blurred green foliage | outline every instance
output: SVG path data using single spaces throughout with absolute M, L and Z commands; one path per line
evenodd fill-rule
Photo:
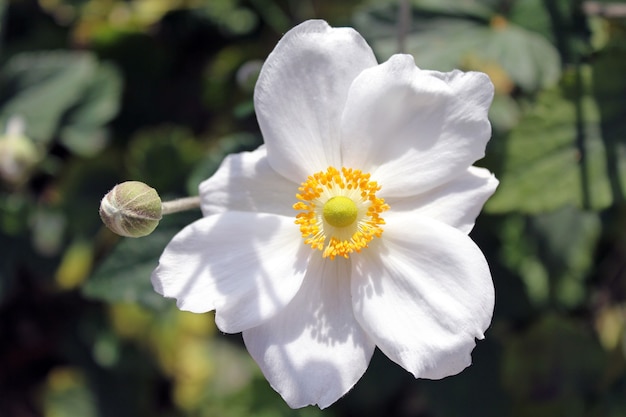
M 626 415 L 626 137 L 626 1 L 531 0 L 410 0 L 405 16 L 398 1 L 261 0 L 0 0 L 0 417 L 251 416 L 309 416 L 534 417 L 551 416 L 618 417 Z M 349 394 L 327 410 L 290 410 L 269 386 L 244 348 L 240 337 L 218 334 L 211 314 L 197 315 L 179 312 L 172 303 L 153 292 L 148 278 L 165 244 L 178 229 L 201 215 L 197 212 L 168 216 L 153 235 L 139 240 L 117 238 L 102 226 L 98 214 L 99 199 L 118 181 L 141 180 L 156 188 L 165 199 L 197 193 L 198 184 L 213 173 L 226 154 L 255 148 L 262 142 L 252 107 L 252 89 L 260 64 L 283 33 L 307 18 L 326 18 L 333 26 L 353 25 L 367 38 L 381 61 L 400 50 L 413 54 L 420 68 L 479 70 L 489 74 L 497 89 L 490 116 L 495 132 L 482 164 L 495 172 L 502 183 L 472 232 L 491 264 L 497 295 L 494 323 L 473 354 L 474 365 L 457 376 L 440 381 L 416 380 L 378 353 L 364 377 Z

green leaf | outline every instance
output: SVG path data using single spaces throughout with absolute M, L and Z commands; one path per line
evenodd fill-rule
M 504 266 L 517 275 L 522 283 L 529 302 L 534 306 L 544 306 L 550 299 L 550 285 L 548 272 L 537 256 L 538 251 L 535 236 L 530 234 L 527 229 L 527 219 L 521 215 L 512 214 L 506 217 L 499 226 L 497 230 L 502 243 L 500 249 L 499 257 Z
M 2 71 L 0 81 L 3 87 L 0 99 L 2 106 L 0 110 L 0 120 L 6 121 L 10 116 L 19 115 L 25 119 L 27 136 L 43 144 L 47 144 L 52 138 L 63 113 L 78 101 L 82 92 L 87 85 L 96 65 L 95 60 L 91 54 L 56 51 L 57 52 L 43 52 L 23 53 L 15 56 L 10 60 Z
M 494 128 L 504 132 L 508 131 L 515 127 L 519 121 L 521 116 L 521 111 L 516 101 L 508 95 L 496 95 L 493 100 L 489 113 L 489 118 Z
M 46 147 L 59 133 L 61 142 L 71 151 L 81 155 L 93 155 L 104 147 L 106 136 L 102 128 L 117 113 L 121 91 L 121 77 L 111 65 L 99 63 L 93 54 L 85 52 L 52 51 L 54 52 L 26 52 L 14 56 L 0 72 L 0 123 L 4 124 L 11 116 L 22 116 L 25 122 L 25 135 Z
M 622 31 L 612 31 L 612 35 L 604 49 L 597 54 L 593 63 L 593 93 L 599 108 L 600 122 L 599 128 L 606 148 L 606 164 L 611 190 L 614 200 L 622 202 L 626 199 L 623 191 L 626 184 L 626 90 L 626 48 L 626 34 Z
M 158 259 L 166 245 L 177 232 L 185 226 L 199 217 L 199 213 L 182 213 L 166 217 L 151 235 L 136 239 L 128 238 L 122 239 L 112 252 L 102 263 L 82 288 L 83 294 L 88 297 L 111 303 L 122 302 L 138 303 L 149 308 L 159 310 L 171 305 L 173 301 L 164 298 L 153 290 L 150 280 L 151 273 L 158 264 Z
M 115 67 L 109 64 L 103 63 L 94 69 L 94 73 L 79 100 L 69 112 L 65 118 L 67 122 L 60 131 L 60 142 L 74 153 L 83 156 L 90 156 L 94 155 L 103 149 L 107 142 L 107 133 L 103 126 L 109 122 L 118 112 L 122 88 L 121 76 Z
M 199 184 L 206 179 L 215 173 L 224 158 L 229 154 L 233 153 L 253 150 L 261 144 L 262 140 L 260 136 L 243 132 L 229 135 L 218 140 L 215 145 L 210 151 L 196 166 L 187 180 L 187 190 L 192 195 L 197 194 Z
M 485 38 L 486 44 L 476 45 L 478 57 L 487 62 L 499 62 L 510 77 L 518 86 L 527 91 L 534 91 L 554 85 L 558 80 L 561 74 L 561 66 L 559 53 L 553 45 L 540 35 L 524 29 L 513 24 L 508 24 L 505 28 L 498 30 L 491 30 Z
M 511 2 L 511 8 L 507 16 L 511 21 L 520 26 L 531 30 L 540 34 L 545 38 L 550 39 L 552 35 L 551 18 L 544 4 L 544 0 L 524 0 L 522 1 L 515 1 Z
M 492 14 L 498 0 L 411 0 L 414 7 L 414 12 L 421 16 L 437 15 L 442 16 L 464 17 L 478 19 L 488 20 Z M 397 1 L 393 0 L 390 3 L 397 6 Z
M 131 138 L 126 156 L 126 163 L 128 167 L 130 177 L 136 180 L 144 182 L 155 188 L 160 193 L 171 191 L 183 192 L 185 180 L 193 166 L 201 159 L 204 152 L 203 146 L 194 138 L 193 133 L 188 128 L 174 125 L 164 125 L 142 129 Z M 193 194 L 198 194 L 196 190 Z
M 529 216 L 514 214 L 506 216 L 497 231 L 501 238 L 500 261 L 518 277 L 524 285 L 527 297 L 534 307 L 544 307 L 548 305 L 557 305 L 561 308 L 571 309 L 581 307 L 589 298 L 587 281 L 594 266 L 594 258 L 601 235 L 602 224 L 598 213 L 583 211 L 570 206 L 552 212 Z
M 614 152 L 608 153 L 606 146 L 606 138 L 601 137 L 599 108 L 593 97 L 586 93 L 575 101 L 567 100 L 568 90 L 553 89 L 541 93 L 536 102 L 527 112 L 517 127 L 511 131 L 500 156 L 504 165 L 496 173 L 501 182 L 497 192 L 487 203 L 486 210 L 492 212 L 505 212 L 516 211 L 528 213 L 536 213 L 553 210 L 568 204 L 583 208 L 602 209 L 612 204 L 615 198 L 620 198 L 622 190 L 615 190 L 615 182 L 626 177 L 623 145 L 615 141 L 609 142 Z M 611 160 L 614 166 L 610 173 L 608 167 Z M 624 124 L 623 118 L 619 123 Z
M 486 210 L 494 212 L 518 211 L 528 213 L 548 211 L 570 204 L 580 207 L 599 210 L 618 202 L 623 202 L 626 183 L 626 80 L 623 75 L 626 70 L 626 50 L 623 46 L 624 36 L 617 34 L 595 58 L 592 65 L 570 70 L 565 73 L 561 89 L 554 89 L 541 93 L 518 125 L 506 140 L 505 146 L 499 145 L 497 149 L 504 149 L 497 157 L 503 161 L 501 169 L 495 170 L 502 183 L 495 195 L 486 205 Z
M 568 204 L 589 209 L 603 209 L 615 203 L 624 201 L 626 170 L 626 81 L 624 77 L 626 48 L 611 47 L 599 55 L 592 67 L 583 67 L 566 72 L 561 89 L 551 89 L 540 94 L 535 102 L 528 108 L 519 124 L 511 132 L 499 156 L 504 165 L 495 171 L 501 182 L 499 189 L 486 206 L 486 210 L 493 212 L 517 211 L 531 213 L 553 210 Z
M 597 213 L 593 212 L 584 212 L 571 207 L 566 207 L 552 213 L 538 215 L 530 219 L 530 229 L 538 241 L 538 255 L 547 270 L 551 280 L 552 296 L 561 306 L 572 308 L 580 306 L 587 299 L 586 282 L 594 262 L 594 256 L 601 233 L 602 224 Z
M 96 400 L 94 396 L 80 371 L 72 368 L 55 368 L 49 377 L 47 386 L 43 398 L 43 407 L 45 411 L 45 415 L 49 417 L 62 417 L 70 415 L 78 415 L 82 417 L 98 417 L 99 414 L 97 409 Z
M 561 70 L 559 53 L 553 45 L 542 36 L 532 31 L 527 30 L 503 18 L 495 19 L 497 12 L 494 4 L 490 10 L 487 5 L 474 2 L 463 2 L 456 6 L 444 4 L 437 6 L 432 1 L 415 3 L 412 10 L 412 24 L 406 38 L 406 51 L 414 56 L 419 67 L 443 71 L 449 71 L 455 68 L 476 69 L 481 70 L 481 66 L 496 63 L 503 68 L 514 83 L 526 91 L 535 91 L 541 88 L 552 85 L 558 80 Z M 377 55 L 384 59 L 398 52 L 397 30 L 397 4 L 371 7 L 354 18 L 356 26 L 370 42 Z M 483 64 L 476 67 L 476 61 Z

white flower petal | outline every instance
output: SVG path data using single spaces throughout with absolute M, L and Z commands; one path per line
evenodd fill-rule
M 255 326 L 273 316 L 289 303 L 298 290 L 304 276 L 311 250 L 303 244 L 298 228 L 294 226 L 292 218 L 273 215 L 262 215 L 246 212 L 227 212 L 198 220 L 185 228 L 173 238 L 160 258 L 159 265 L 152 275 L 152 284 L 157 292 L 167 297 L 176 298 L 179 309 L 200 313 L 216 309 L 216 323 L 223 332 L 234 333 Z
M 376 60 L 370 48 L 361 36 L 351 28 L 331 28 L 325 21 L 313 20 L 302 23 L 286 33 L 265 62 L 255 88 L 254 100 L 257 117 L 267 147 L 269 161 L 273 168 L 287 178 L 303 182 L 307 176 L 331 166 L 340 166 L 339 131 L 340 119 L 350 84 L 363 69 L 376 65 Z
M 494 303 L 494 290 L 488 266 L 481 251 L 468 236 L 456 229 L 439 222 L 408 213 L 386 216 L 387 223 L 382 237 L 373 241 L 353 262 L 352 291 L 355 315 L 359 322 L 386 355 L 419 378 L 437 379 L 458 373 L 471 363 L 471 352 L 475 345 L 475 338 L 481 339 L 491 320 Z
M 424 193 L 404 198 L 389 198 L 385 201 L 390 207 L 390 212 L 401 212 L 412 211 L 425 217 L 429 217 L 445 223 L 467 233 L 472 230 L 475 220 L 487 199 L 494 193 L 498 185 L 498 181 L 493 174 L 484 168 L 470 167 L 469 169 L 452 180 Z
M 372 173 L 372 178 L 382 186 L 381 197 L 400 197 L 421 193 L 447 182 L 467 169 L 474 162 L 484 156 L 485 147 L 491 135 L 491 128 L 486 115 L 493 96 L 493 85 L 485 74 L 473 72 L 464 73 L 459 71 L 444 73 L 417 69 L 410 55 L 394 55 L 385 63 L 362 72 L 355 80 L 350 90 L 342 120 L 342 154 L 344 166 L 358 168 Z
M 232 154 L 226 157 L 215 174 L 200 184 L 199 188 L 202 201 L 202 210 L 205 216 L 228 211 L 246 211 L 277 214 L 285 216 L 295 217 L 296 213 L 292 207 L 297 200 L 296 195 L 299 185 L 286 179 L 271 168 L 266 157 L 266 148 L 262 146 L 255 151 Z
M 354 385 L 366 370 L 374 350 L 374 345 L 356 321 L 352 311 L 350 288 L 350 265 L 347 259 L 324 259 L 319 254 L 313 256 L 306 276 L 300 290 L 289 305 L 277 315 L 260 326 L 242 332 L 249 352 L 257 362 L 273 388 L 279 392 L 291 407 L 297 408 L 312 404 L 325 408 L 342 396 Z

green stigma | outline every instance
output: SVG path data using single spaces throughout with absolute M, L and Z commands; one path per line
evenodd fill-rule
M 345 227 L 353 224 L 357 217 L 357 207 L 354 201 L 347 197 L 341 196 L 331 197 L 324 205 L 323 210 L 324 219 L 331 225 L 335 227 Z

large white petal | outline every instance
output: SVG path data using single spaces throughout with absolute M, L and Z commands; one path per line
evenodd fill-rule
M 439 379 L 459 372 L 471 364 L 471 352 L 475 345 L 475 338 L 481 339 L 491 320 L 494 304 L 494 289 L 487 263 L 481 251 L 466 234 L 442 223 L 412 214 L 387 215 L 387 222 L 382 237 L 371 242 L 370 247 L 353 260 L 352 291 L 355 315 L 359 322 L 386 355 L 419 378 Z
M 299 185 L 288 180 L 272 169 L 266 157 L 266 150 L 263 146 L 254 151 L 232 154 L 226 157 L 215 174 L 200 184 L 199 188 L 202 204 L 202 210 L 205 216 L 228 211 L 248 211 L 260 213 L 269 213 L 295 217 L 296 213 L 292 207 L 297 200 L 296 195 Z
M 483 168 L 471 167 L 452 180 L 424 193 L 404 198 L 389 198 L 385 201 L 390 205 L 390 213 L 397 212 L 414 212 L 419 215 L 432 218 L 445 223 L 467 233 L 472 230 L 475 220 L 484 204 L 495 191 L 498 185 L 498 181 L 493 174 Z
M 331 28 L 325 21 L 311 20 L 297 26 L 285 34 L 265 62 L 256 85 L 254 99 L 256 114 L 267 147 L 269 161 L 273 168 L 286 177 L 299 182 L 306 180 L 307 176 L 332 166 L 340 167 L 339 129 L 340 119 L 350 84 L 362 70 L 377 64 L 372 51 L 363 38 L 351 28 Z
M 152 283 L 155 290 L 166 297 L 176 298 L 179 309 L 200 313 L 216 309 L 216 325 L 224 332 L 233 333 L 258 325 L 273 316 L 288 304 L 299 289 L 306 270 L 310 248 L 304 245 L 298 228 L 294 226 L 292 218 L 274 215 L 262 215 L 246 212 L 229 212 L 203 218 L 186 227 L 175 236 L 166 247 L 152 276 Z
M 244 331 L 243 336 L 249 352 L 257 362 L 273 388 L 279 392 L 291 407 L 297 408 L 312 404 L 325 408 L 342 396 L 355 384 L 366 370 L 374 350 L 374 345 L 356 321 L 352 310 L 350 290 L 350 263 L 346 259 L 325 260 L 317 253 L 312 259 L 301 289 L 289 305 L 276 316 L 258 327 Z
M 485 74 L 474 72 L 460 72 L 442 73 L 417 69 L 410 55 L 394 55 L 387 62 L 364 71 L 355 80 L 350 90 L 342 119 L 342 154 L 344 165 L 372 173 L 372 178 L 382 186 L 381 197 L 399 197 L 421 193 L 447 182 L 467 169 L 474 162 L 484 156 L 485 147 L 491 135 L 491 129 L 487 114 L 493 95 L 493 85 Z

